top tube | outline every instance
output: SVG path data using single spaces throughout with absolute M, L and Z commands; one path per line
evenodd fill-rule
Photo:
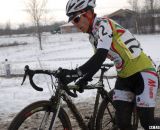
M 97 84 L 93 85 L 87 85 L 83 87 L 84 90 L 88 90 L 95 89 L 103 88 L 103 86 L 99 85 L 95 85 Z M 74 90 L 79 89 L 79 86 L 75 85 L 67 85 L 67 86 L 70 90 Z

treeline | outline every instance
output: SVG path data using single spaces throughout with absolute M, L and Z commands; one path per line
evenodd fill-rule
M 20 26 L 16 29 L 12 29 L 10 23 L 7 23 L 5 28 L 3 29 L 4 28 L 0 28 L 0 35 L 6 35 L 21 34 L 29 34 L 36 33 L 36 29 L 38 29 L 34 26 L 27 26 L 24 24 L 18 25 Z M 64 24 L 66 22 L 55 22 L 54 24 L 48 25 L 40 26 L 40 31 L 43 32 L 59 33 L 60 31 L 60 26 Z
M 154 10 L 154 14 L 152 11 L 147 11 L 147 12 L 143 10 L 144 11 L 142 11 L 138 13 L 137 12 L 136 18 L 136 22 L 135 26 L 136 30 L 136 33 L 142 34 L 151 33 L 159 33 L 160 31 L 160 10 Z
M 132 21 L 134 22 L 134 28 L 136 29 L 135 33 L 143 34 L 146 33 L 155 33 L 160 32 L 160 0 L 129 0 L 129 4 L 130 3 L 132 9 L 135 13 L 136 14 L 134 18 L 136 20 Z M 143 6 L 139 3 L 142 2 L 143 2 Z

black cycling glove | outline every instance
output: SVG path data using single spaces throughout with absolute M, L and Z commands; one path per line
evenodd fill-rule
M 79 90 L 78 90 L 81 94 L 83 92 L 85 87 L 88 83 L 90 81 L 92 81 L 92 77 L 88 75 L 85 75 L 84 77 L 78 80 L 75 84 L 79 86 Z
M 82 76 L 82 75 L 81 71 L 77 68 L 75 70 L 71 69 L 73 70 L 59 68 L 58 72 L 59 71 L 57 74 L 59 78 L 60 78 L 62 83 L 66 85 L 73 81 L 74 81 L 80 77 Z

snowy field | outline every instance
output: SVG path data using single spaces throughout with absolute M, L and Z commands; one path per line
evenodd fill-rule
M 0 74 L 4 74 L 4 61 L 7 57 L 11 65 L 12 73 L 18 73 L 23 74 L 23 69 L 25 65 L 29 65 L 33 69 L 41 69 L 41 68 L 53 70 L 59 68 L 57 67 L 67 68 L 71 69 L 84 63 L 93 53 L 92 47 L 89 43 L 87 34 L 78 33 L 76 34 L 64 34 L 54 35 L 46 34 L 43 40 L 43 45 L 42 45 L 44 49 L 41 51 L 39 50 L 39 46 L 36 39 L 33 37 L 24 35 L 8 37 L 9 36 L 0 36 L 0 45 L 5 44 L 11 44 L 15 42 L 22 44 L 22 45 L 7 47 L 0 47 Z M 24 107 L 34 101 L 45 99 L 49 99 L 51 93 L 49 87 L 48 88 L 49 81 L 47 77 L 40 77 L 41 81 L 38 80 L 39 77 L 35 80 L 40 84 L 44 86 L 44 92 L 36 92 L 33 88 L 32 89 L 27 79 L 23 86 L 21 87 L 22 77 L 16 78 L 7 78 L 1 77 L 0 80 L 0 122 L 5 121 L 10 121 L 13 117 L 12 115 L 20 111 Z M 138 35 L 134 36 L 140 41 L 142 47 L 147 54 L 151 56 L 154 61 L 157 65 L 160 63 L 160 35 Z M 77 101 L 75 102 L 91 99 L 95 95 L 96 91 L 87 91 L 82 94 L 79 94 L 79 98 L 73 100 Z M 115 69 L 113 67 L 106 75 L 116 75 Z M 115 79 L 109 81 L 113 87 Z M 106 62 L 110 62 L 108 59 Z

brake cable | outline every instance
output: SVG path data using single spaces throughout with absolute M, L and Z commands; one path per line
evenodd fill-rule
M 53 88 L 52 90 L 52 91 L 51 91 L 49 83 L 48 82 L 46 83 L 49 90 L 51 97 L 53 95 L 52 92 L 53 91 L 54 94 Z M 38 62 L 41 69 L 43 69 L 40 59 L 37 57 Z M 43 75 L 46 81 L 47 81 L 47 79 L 45 75 Z

